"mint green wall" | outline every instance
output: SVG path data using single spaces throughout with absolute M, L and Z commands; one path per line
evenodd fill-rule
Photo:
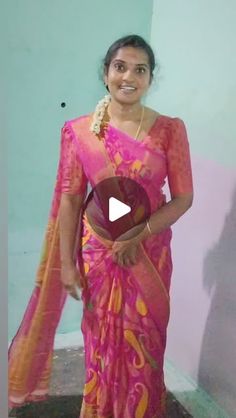
M 154 0 L 151 40 L 161 67 L 158 77 L 149 97 L 149 104 L 158 109 L 163 113 L 178 115 L 189 122 L 188 126 L 191 137 L 191 143 L 192 151 L 196 154 L 223 164 L 229 167 L 235 167 L 236 157 L 235 123 L 236 101 L 236 54 L 234 53 L 236 8 L 235 2 L 231 0 L 204 1 L 190 2 L 186 0 L 167 2 L 159 0 Z
M 232 330 L 236 321 L 235 301 L 236 297 L 235 267 L 236 207 L 236 127 L 235 123 L 236 105 L 236 73 L 235 34 L 236 2 L 229 0 L 206 1 L 200 0 L 193 2 L 186 0 L 154 0 L 151 40 L 161 67 L 158 77 L 147 100 L 149 105 L 168 115 L 181 117 L 186 124 L 191 150 L 194 185 L 194 200 L 192 208 L 173 226 L 172 252 L 173 256 L 173 271 L 171 289 L 171 316 L 169 325 L 166 355 L 183 374 L 194 381 L 209 394 L 212 399 L 232 417 L 236 417 L 236 366 L 235 357 L 236 335 Z M 181 385 L 176 388 L 169 387 L 195 418 L 226 416 L 213 410 L 207 401 L 208 412 L 206 416 L 195 402 L 195 398 L 199 400 L 199 393 Z
M 49 1 L 23 0 L 5 4 L 4 16 L 9 17 L 6 36 L 8 47 L 6 52 L 8 99 L 7 104 L 8 130 L 9 226 L 9 337 L 12 337 L 18 326 L 33 287 L 34 276 L 38 261 L 54 183 L 58 158 L 60 130 L 65 121 L 93 110 L 98 99 L 106 92 L 99 78 L 99 70 L 102 59 L 108 47 L 115 39 L 128 33 L 138 33 L 149 40 L 152 11 L 152 0 L 139 1 L 135 0 L 103 0 L 90 2 L 81 0 L 61 1 Z M 81 305 L 71 300 L 65 310 L 59 332 L 65 332 L 78 329 L 80 323 Z M 65 109 L 60 106 L 61 102 L 67 103 Z

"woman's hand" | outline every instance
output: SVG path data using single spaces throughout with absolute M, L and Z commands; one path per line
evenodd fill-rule
M 148 236 L 146 230 L 139 225 L 132 228 L 128 231 L 120 236 L 114 243 L 112 247 L 112 253 L 113 261 L 117 263 L 120 267 L 129 267 L 136 264 L 139 250 L 140 242 Z M 145 227 L 145 224 L 142 226 Z
M 112 247 L 112 253 L 113 261 L 122 267 L 129 267 L 135 264 L 136 264 L 137 260 L 138 250 L 138 243 L 130 241 L 115 241 Z
M 85 283 L 84 280 L 76 266 L 74 264 L 64 265 L 62 263 L 61 270 L 61 280 L 64 287 L 67 291 L 74 299 L 79 300 L 80 300 L 80 298 L 78 294 L 77 287 L 82 288 L 84 288 Z

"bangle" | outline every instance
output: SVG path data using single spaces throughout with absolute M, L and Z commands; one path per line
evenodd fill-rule
M 152 234 L 152 233 L 149 222 L 147 219 L 146 223 L 148 230 L 150 234 L 151 236 Z

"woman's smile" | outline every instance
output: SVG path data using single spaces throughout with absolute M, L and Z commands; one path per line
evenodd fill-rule
M 127 85 L 122 85 L 121 87 L 120 85 L 120 90 L 126 94 L 131 94 L 135 92 L 136 92 L 137 88 L 133 86 Z

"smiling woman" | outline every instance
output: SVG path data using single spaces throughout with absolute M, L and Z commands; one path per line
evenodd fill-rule
M 155 68 L 155 58 L 152 50 L 148 44 L 140 37 L 131 37 L 133 36 L 120 39 L 112 45 L 109 49 L 104 60 L 104 82 L 108 91 L 115 100 L 112 100 L 108 110 L 110 122 L 113 126 L 118 127 L 124 131 L 137 139 L 142 139 L 149 130 L 159 113 L 141 105 L 141 100 L 148 90 L 153 78 L 153 72 Z
M 167 325 L 169 320 L 169 294 L 172 265 L 170 245 L 172 233 L 170 227 L 191 206 L 193 194 L 191 169 L 188 140 L 184 123 L 181 119 L 164 115 L 143 105 L 142 100 L 152 82 L 155 60 L 151 48 L 141 36 L 131 35 L 118 40 L 109 48 L 104 61 L 104 82 L 110 94 L 100 101 L 94 112 L 65 122 L 61 134 L 61 151 L 56 184 L 44 246 L 43 253 L 37 276 L 37 284 L 18 332 L 11 345 L 9 355 L 9 394 L 11 405 L 18 406 L 29 400 L 43 399 L 48 392 L 54 336 L 67 293 L 78 300 L 78 286 L 82 291 L 83 315 L 81 327 L 84 338 L 86 375 L 80 418 L 164 418 L 166 414 L 166 394 L 163 369 Z M 149 199 L 151 215 L 134 225 L 128 223 L 123 233 L 113 240 L 104 238 L 88 221 L 86 207 L 91 209 L 98 227 L 109 234 L 102 197 L 95 192 L 105 179 L 112 180 L 119 197 L 125 190 L 116 181 L 117 177 L 132 180 L 142 187 Z M 162 188 L 167 178 L 172 199 L 167 203 Z M 86 191 L 89 182 L 94 191 L 85 202 Z M 133 193 L 132 198 L 135 203 L 136 197 Z
M 121 49 L 117 53 L 116 58 L 112 60 L 108 70 L 105 76 L 105 82 L 111 94 L 115 92 L 115 87 L 117 90 L 117 92 L 122 91 L 126 93 L 136 93 L 136 99 L 141 98 L 148 88 L 151 80 L 150 71 L 147 54 L 141 50 L 135 50 L 129 46 L 125 48 Z

